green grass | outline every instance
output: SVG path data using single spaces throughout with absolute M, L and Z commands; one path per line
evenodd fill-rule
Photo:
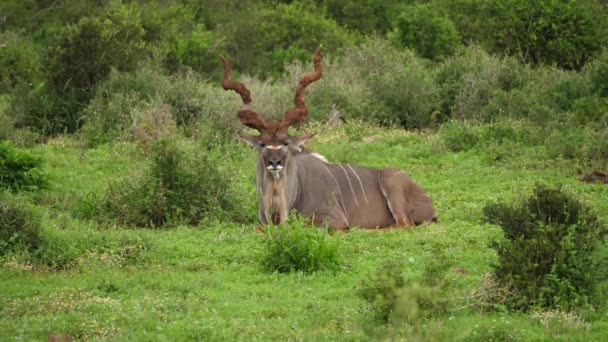
M 356 230 L 348 234 L 324 236 L 328 243 L 338 243 L 337 253 L 341 263 L 339 271 L 271 273 L 262 264 L 266 244 L 264 235 L 257 232 L 255 224 L 241 225 L 209 219 L 197 227 L 185 226 L 163 230 L 102 226 L 92 221 L 77 219 L 74 210 L 84 197 L 100 195 L 111 178 L 127 173 L 147 161 L 132 144 L 124 143 L 87 150 L 71 139 L 59 139 L 35 148 L 47 161 L 46 167 L 51 178 L 51 188 L 30 196 L 32 201 L 41 207 L 43 231 L 49 250 L 48 260 L 65 261 L 62 271 L 49 264 L 30 263 L 25 255 L 10 255 L 0 261 L 0 340 L 45 340 L 47 336 L 67 334 L 77 339 L 138 340 L 288 340 L 372 340 L 380 338 L 415 340 L 600 340 L 608 334 L 608 316 L 606 312 L 582 313 L 572 317 L 562 313 L 480 313 L 467 306 L 466 295 L 478 286 L 498 257 L 488 244 L 502 235 L 499 227 L 482 223 L 482 208 L 487 202 L 510 201 L 529 195 L 536 184 L 558 185 L 590 206 L 602 222 L 608 222 L 608 186 L 597 184 L 585 184 L 578 181 L 577 170 L 580 166 L 576 161 L 548 158 L 544 148 L 519 145 L 494 145 L 454 153 L 443 146 L 439 136 L 357 126 L 318 134 L 311 148 L 326 155 L 330 161 L 350 162 L 377 167 L 392 166 L 405 170 L 432 196 L 441 223 L 417 227 L 413 230 L 372 233 Z M 363 281 L 372 278 L 379 268 L 390 262 L 402 264 L 404 276 L 413 281 L 422 281 L 432 270 L 453 303 L 447 314 L 431 316 L 414 325 L 378 326 L 373 324 L 357 291 Z M 233 173 L 236 186 L 247 193 L 244 199 L 251 199 L 254 192 L 254 155 L 240 153 L 244 159 L 238 166 L 222 169 Z M 494 156 L 498 149 L 509 150 L 498 161 Z M 235 142 L 231 149 L 246 151 L 246 147 Z M 255 210 L 251 203 L 242 203 L 245 210 Z M 362 141 L 367 136 L 376 136 L 373 142 Z

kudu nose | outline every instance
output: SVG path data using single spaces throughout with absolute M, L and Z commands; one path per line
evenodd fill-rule
M 280 164 L 282 164 L 280 159 L 270 159 L 268 162 L 271 167 L 276 169 L 277 168 L 283 165 Z

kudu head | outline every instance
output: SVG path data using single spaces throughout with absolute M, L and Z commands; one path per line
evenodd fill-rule
M 261 135 L 251 135 L 243 132 L 239 132 L 239 137 L 250 145 L 252 149 L 258 150 L 264 166 L 275 178 L 280 178 L 280 174 L 289 162 L 292 155 L 302 151 L 303 146 L 315 134 L 303 134 L 292 136 L 288 134 L 289 127 L 295 123 L 306 120 L 308 113 L 308 109 L 303 99 L 304 91 L 309 84 L 322 78 L 321 52 L 319 48 L 314 55 L 314 65 L 315 71 L 304 76 L 300 79 L 295 95 L 295 107 L 287 111 L 282 119 L 277 121 L 266 121 L 249 107 L 252 100 L 250 92 L 243 83 L 231 80 L 231 67 L 227 59 L 220 55 L 224 65 L 224 78 L 222 85 L 225 90 L 232 90 L 240 94 L 244 106 L 237 112 L 241 123 L 258 131 Z

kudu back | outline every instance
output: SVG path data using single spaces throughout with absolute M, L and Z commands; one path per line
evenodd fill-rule
M 242 98 L 243 106 L 238 113 L 241 123 L 260 132 L 259 136 L 242 132 L 238 135 L 255 150 L 259 151 L 256 174 L 256 184 L 259 202 L 258 217 L 263 224 L 284 222 L 292 209 L 311 219 L 314 224 L 340 230 L 348 230 L 352 225 L 363 228 L 410 227 L 427 222 L 437 222 L 437 216 L 430 198 L 421 187 L 402 171 L 393 168 L 377 169 L 348 164 L 332 164 L 320 155 L 306 150 L 304 146 L 312 138 L 313 134 L 288 135 L 288 128 L 295 123 L 306 120 L 309 112 L 303 98 L 306 86 L 322 78 L 321 53 L 318 49 L 314 56 L 314 72 L 304 75 L 300 81 L 295 94 L 295 107 L 287 111 L 281 121 L 266 121 L 250 108 L 251 94 L 244 84 L 232 80 L 230 63 L 222 56 L 224 71 L 223 89 L 236 91 Z

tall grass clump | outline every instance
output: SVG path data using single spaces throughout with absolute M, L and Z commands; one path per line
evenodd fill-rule
M 4 256 L 9 253 L 27 252 L 31 253 L 37 250 L 42 243 L 41 234 L 41 226 L 40 219 L 35 211 L 34 211 L 27 205 L 21 202 L 14 200 L 10 200 L 3 195 L 0 199 L 0 256 Z
M 218 158 L 196 145 L 165 139 L 161 139 L 153 145 L 150 165 L 136 173 L 112 182 L 100 201 L 100 218 L 105 221 L 112 221 L 122 224 L 143 227 L 157 227 L 180 224 L 197 224 L 203 220 L 212 220 L 239 217 L 237 199 L 232 196 L 229 178 L 217 168 Z
M 44 162 L 41 157 L 25 150 L 17 148 L 7 141 L 0 142 L 0 189 L 21 190 L 36 190 L 44 188 L 48 185 L 48 179 L 46 174 L 42 167 Z
M 302 217 L 298 215 L 292 215 L 288 221 L 278 226 L 269 226 L 265 228 L 265 246 L 264 253 L 261 258 L 261 263 L 265 269 L 282 273 L 295 272 L 311 273 L 324 270 L 337 271 L 340 267 L 338 252 L 338 241 L 330 236 L 328 231 L 311 225 Z
M 486 205 L 483 211 L 487 221 L 502 226 L 504 233 L 504 239 L 494 244 L 498 257 L 498 262 L 494 267 L 497 281 L 504 286 L 509 286 L 514 290 L 514 294 L 506 303 L 509 308 L 519 310 L 528 310 L 532 308 L 558 308 L 566 310 L 599 305 L 602 294 L 598 293 L 600 287 L 608 278 L 605 272 L 598 272 L 598 266 L 603 262 L 596 258 L 598 250 L 605 247 L 605 239 L 608 229 L 579 200 L 557 188 L 550 188 L 538 185 L 534 190 L 532 195 L 519 203 L 511 204 L 499 203 Z

